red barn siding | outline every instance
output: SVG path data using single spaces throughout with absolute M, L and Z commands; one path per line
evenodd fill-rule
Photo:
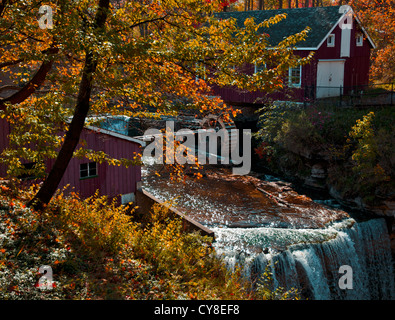
M 315 78 L 310 78 L 313 85 L 316 80 L 316 73 L 317 61 L 321 59 L 345 59 L 344 82 L 344 87 L 348 88 L 353 86 L 368 85 L 369 81 L 370 55 L 371 46 L 368 40 L 364 38 L 363 46 L 359 48 L 356 44 L 356 36 L 360 29 L 356 27 L 358 25 L 354 19 L 354 26 L 351 31 L 350 57 L 341 57 L 341 29 L 338 25 L 331 34 L 335 34 L 335 47 L 328 47 L 325 41 L 317 51 L 314 56 L 315 58 Z
M 348 67 L 347 72 L 351 75 L 348 78 L 348 84 L 346 85 L 354 86 L 369 85 L 369 74 L 371 54 L 371 45 L 366 37 L 363 41 L 363 46 L 360 47 L 356 45 L 356 37 L 357 33 L 362 32 L 359 28 L 353 28 L 351 38 L 351 48 L 350 55 L 351 57 L 347 66 Z
M 137 184 L 141 179 L 141 168 L 138 166 L 130 166 L 128 169 L 123 166 L 113 166 L 105 163 L 98 164 L 98 176 L 85 179 L 80 179 L 80 164 L 90 162 L 89 160 L 73 158 L 70 162 L 66 171 L 59 185 L 59 189 L 69 184 L 71 189 L 79 193 L 82 198 L 86 198 L 95 194 L 97 189 L 101 195 L 107 195 L 112 198 L 125 194 L 134 193 L 137 191 Z M 81 135 L 81 141 L 86 141 L 87 148 L 97 151 L 103 151 L 111 157 L 117 159 L 125 158 L 128 159 L 133 159 L 136 153 L 140 153 L 140 143 L 132 141 L 127 137 L 119 136 L 95 131 L 88 129 L 84 129 Z M 6 120 L 0 118 L 0 154 L 8 145 L 8 136 L 10 131 L 10 127 Z M 6 167 L 0 164 L 0 177 L 6 176 Z M 52 159 L 47 161 L 48 170 L 51 168 L 55 160 Z
M 135 193 L 137 189 L 137 182 L 141 181 L 141 168 L 138 166 L 130 166 L 128 169 L 123 166 L 115 166 L 104 163 L 98 164 L 98 176 L 85 179 L 80 179 L 80 164 L 90 162 L 89 160 L 73 158 L 70 163 L 63 178 L 60 183 L 59 188 L 69 184 L 74 187 L 80 193 L 81 197 L 86 198 L 92 195 L 99 189 L 100 194 L 109 196 L 111 198 L 124 194 Z M 81 136 L 81 141 L 86 141 L 88 148 L 97 151 L 103 151 L 111 157 L 118 159 L 124 158 L 128 159 L 132 159 L 136 153 L 140 153 L 140 144 L 121 138 L 101 133 L 95 132 L 85 128 Z
M 8 123 L 5 119 L 1 119 L 0 117 L 0 153 L 1 155 L 2 151 L 8 147 L 9 143 L 8 144 L 9 138 L 8 138 L 10 131 L 10 127 Z M 0 177 L 5 177 L 6 175 L 6 168 L 5 166 L 0 164 Z
M 345 59 L 344 74 L 344 94 L 351 90 L 356 86 L 364 86 L 369 84 L 370 52 L 372 47 L 368 39 L 364 38 L 363 46 L 359 47 L 356 44 L 356 33 L 362 32 L 355 18 L 351 32 L 350 53 L 350 57 L 341 57 L 341 39 L 342 29 L 337 25 L 332 32 L 335 36 L 335 47 L 328 47 L 325 39 L 319 49 L 314 51 L 314 55 L 310 63 L 302 67 L 302 77 L 301 88 L 292 88 L 292 100 L 297 101 L 303 101 L 305 97 L 305 93 L 306 87 L 313 87 L 317 85 L 317 68 L 319 60 L 338 59 Z M 213 89 L 214 94 L 221 96 L 226 103 L 233 105 L 241 105 L 257 103 L 258 104 L 266 98 L 270 98 L 274 100 L 289 100 L 288 96 L 284 91 L 269 95 L 263 92 L 243 92 L 234 88 L 221 88 L 214 86 Z M 308 56 L 312 50 L 296 50 L 294 53 L 302 57 Z

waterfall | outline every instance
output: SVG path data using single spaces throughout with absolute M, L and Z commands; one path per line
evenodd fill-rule
M 243 268 L 245 276 L 256 288 L 264 275 L 270 273 L 270 281 L 264 281 L 275 292 L 297 289 L 302 298 L 320 300 L 395 300 L 394 269 L 391 253 L 390 242 L 385 220 L 381 218 L 359 221 L 368 218 L 361 214 L 348 213 L 333 204 L 332 200 L 316 200 L 321 206 L 315 207 L 307 200 L 302 204 L 286 190 L 280 193 L 290 206 L 284 206 L 280 203 L 271 201 L 268 196 L 258 192 L 251 182 L 252 177 L 236 179 L 225 171 L 211 175 L 209 170 L 205 179 L 190 180 L 181 186 L 176 187 L 166 179 L 150 173 L 149 167 L 142 173 L 145 178 L 145 188 L 159 199 L 166 200 L 177 198 L 177 208 L 193 219 L 210 228 L 215 234 L 214 248 L 231 269 L 237 266 Z M 277 187 L 284 190 L 281 183 Z
M 215 245 L 218 252 L 232 269 L 237 263 L 243 266 L 245 275 L 253 281 L 257 281 L 266 269 L 270 271 L 274 288 L 295 289 L 299 290 L 303 298 L 318 300 L 390 300 L 395 299 L 394 273 L 389 238 L 384 219 L 373 219 L 358 223 L 351 218 L 340 222 L 334 223 L 325 229 L 314 230 L 310 229 L 242 228 L 214 228 L 217 237 Z M 339 281 L 342 276 L 348 276 L 353 288 L 341 288 Z M 347 274 L 339 272 L 342 265 L 347 267 L 353 273 Z

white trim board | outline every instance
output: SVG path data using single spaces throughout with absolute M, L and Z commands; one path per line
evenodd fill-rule
M 119 134 L 115 132 L 100 128 L 87 125 L 89 126 L 84 126 L 84 128 L 95 132 L 98 133 L 102 133 L 111 136 L 115 137 L 132 142 L 139 144 L 144 147 L 146 144 L 145 142 L 131 137 L 125 135 Z
M 353 19 L 354 17 L 356 21 L 359 25 L 366 36 L 370 43 L 375 50 L 376 46 L 372 39 L 370 37 L 366 30 L 362 25 L 360 20 L 359 19 L 356 15 L 353 9 L 350 7 L 351 12 Z M 322 40 L 320 44 L 318 45 L 316 50 L 318 50 L 326 40 L 328 37 L 334 30 L 345 17 L 345 15 L 350 11 L 345 11 L 343 14 L 336 23 Z

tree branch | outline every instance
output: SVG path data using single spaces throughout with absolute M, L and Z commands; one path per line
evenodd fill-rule
M 0 93 L 4 91 L 11 90 L 15 91 L 20 90 L 20 87 L 12 85 L 6 85 L 1 87 L 0 88 Z
M 4 68 L 5 67 L 15 65 L 23 61 L 22 59 L 16 59 L 18 60 L 9 61 L 1 63 L 0 64 L 0 69 Z
M 5 110 L 5 104 L 8 103 L 14 104 L 21 103 L 34 93 L 37 89 L 39 87 L 43 84 L 45 80 L 47 75 L 51 69 L 54 61 L 55 60 L 51 59 L 43 62 L 38 70 L 31 80 L 23 87 L 17 92 L 6 98 L 0 100 L 0 110 Z M 52 48 L 45 51 L 45 53 L 56 53 L 60 50 L 57 48 Z
M 6 7 L 8 2 L 10 1 L 8 0 L 2 0 L 0 4 L 0 17 L 2 16 Z

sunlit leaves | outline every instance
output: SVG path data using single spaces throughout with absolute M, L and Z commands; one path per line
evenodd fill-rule
M 18 176 L 26 173 L 41 177 L 45 175 L 45 160 L 54 158 L 58 155 L 56 151 L 60 146 L 63 141 L 62 133 L 65 129 L 65 120 L 69 115 L 68 110 L 63 108 L 62 103 L 65 97 L 55 94 L 49 94 L 41 98 L 32 98 L 16 106 L 9 105 L 4 111 L 0 111 L 0 116 L 8 121 L 12 129 L 9 139 L 9 147 L 2 152 L 0 161 L 8 165 L 8 173 L 13 176 Z M 27 170 L 22 163 L 35 163 L 34 167 Z
M 395 79 L 395 51 L 393 38 L 395 38 L 395 25 L 394 21 L 395 17 L 395 4 L 393 0 L 354 0 L 350 2 L 350 4 L 356 12 L 364 27 L 378 47 L 372 53 L 373 62 L 371 68 L 371 75 L 373 80 L 384 82 L 393 82 Z M 363 41 L 367 41 L 366 37 Z
M 260 32 L 287 17 L 281 14 L 257 25 L 251 18 L 245 21 L 244 28 L 238 29 L 234 20 L 220 20 L 213 13 L 220 11 L 225 3 L 221 0 L 213 1 L 187 0 L 144 1 L 120 1 L 111 3 L 105 28 L 96 28 L 94 19 L 98 6 L 98 1 L 54 1 L 46 3 L 53 8 L 54 29 L 39 29 L 37 21 L 41 1 L 25 0 L 6 7 L 0 26 L 0 54 L 3 61 L 10 61 L 10 66 L 1 70 L 7 71 L 14 82 L 21 85 L 29 81 L 43 61 L 54 60 L 52 72 L 46 75 L 45 83 L 38 88 L 37 95 L 7 111 L 7 118 L 14 122 L 12 137 L 13 144 L 24 158 L 30 153 L 33 162 L 41 163 L 44 157 L 53 158 L 63 139 L 55 133 L 66 116 L 72 114 L 80 87 L 80 82 L 86 54 L 90 53 L 98 64 L 94 73 L 88 76 L 94 79 L 90 102 L 90 114 L 97 115 L 159 116 L 158 114 L 175 114 L 182 109 L 194 109 L 203 115 L 221 113 L 225 119 L 234 116 L 236 111 L 221 102 L 221 98 L 213 97 L 212 86 L 232 86 L 243 90 L 272 92 L 282 88 L 285 74 L 290 66 L 306 63 L 309 59 L 296 57 L 292 51 L 293 45 L 305 37 L 308 30 L 284 40 L 275 48 L 268 48 L 267 34 Z M 245 66 L 254 64 L 267 64 L 267 68 L 253 74 L 244 72 Z M 38 147 L 39 155 L 33 151 L 32 145 Z M 100 154 L 101 159 L 110 161 L 109 157 Z M 25 123 L 18 130 L 15 123 Z M 95 156 L 87 150 L 85 156 Z M 57 49 L 49 54 L 48 48 Z M 40 136 L 34 135 L 40 130 Z M 49 146 L 45 152 L 45 143 Z
M 141 154 L 136 154 L 130 159 L 123 158 L 119 159 L 112 158 L 102 151 L 97 151 L 81 147 L 74 152 L 74 156 L 80 158 L 85 158 L 90 160 L 94 162 L 101 163 L 105 162 L 113 166 L 122 166 L 127 167 L 135 165 L 141 165 Z

